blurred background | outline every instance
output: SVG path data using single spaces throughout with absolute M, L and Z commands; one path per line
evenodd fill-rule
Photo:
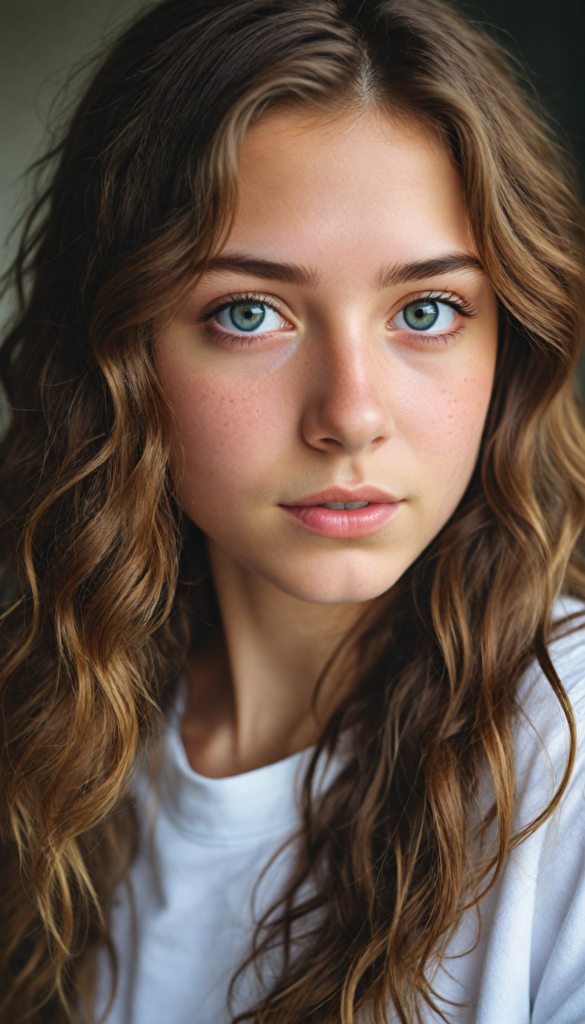
M 8 236 L 27 198 L 27 187 L 21 176 L 29 164 L 44 151 L 49 137 L 48 127 L 55 113 L 55 102 L 73 67 L 86 60 L 144 5 L 144 0 L 0 0 L 0 270 L 5 268 L 15 244 Z M 566 147 L 571 150 L 580 167 L 581 181 L 585 185 L 585 0 L 484 0 L 480 3 L 455 0 L 455 6 L 493 33 L 518 58 L 527 74 L 528 88 L 535 88 L 544 106 L 557 124 Z M 78 74 L 69 87 L 69 97 L 83 85 L 83 73 Z

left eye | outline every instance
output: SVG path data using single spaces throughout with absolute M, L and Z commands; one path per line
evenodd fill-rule
M 455 322 L 456 316 L 454 309 L 449 305 L 441 301 L 429 299 L 422 299 L 410 303 L 401 310 L 394 318 L 392 322 L 394 326 L 400 329 L 414 330 L 419 332 L 432 331 L 441 331 L 447 329 Z
M 219 325 L 227 330 L 250 334 L 271 332 L 283 326 L 283 320 L 277 311 L 265 303 L 251 300 L 246 300 L 233 303 L 216 314 L 214 318 Z

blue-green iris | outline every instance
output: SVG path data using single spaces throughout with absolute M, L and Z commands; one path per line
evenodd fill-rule
M 234 325 L 238 330 L 245 331 L 251 331 L 260 326 L 264 319 L 266 314 L 264 305 L 259 303 L 247 301 L 237 302 L 230 306 L 230 317 Z
M 416 330 L 427 330 L 433 326 L 439 317 L 439 308 L 437 303 L 432 300 L 426 299 L 413 302 L 404 308 L 403 313 L 404 319 L 408 326 Z

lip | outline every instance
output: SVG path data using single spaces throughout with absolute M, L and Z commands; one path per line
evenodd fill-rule
M 298 501 L 280 507 L 303 528 L 313 534 L 334 539 L 352 539 L 370 536 L 379 532 L 388 525 L 400 510 L 403 501 L 380 489 L 365 485 L 353 491 L 338 487 L 329 489 L 306 497 Z M 321 507 L 324 503 L 346 503 L 368 501 L 369 505 L 358 509 L 342 510 L 334 510 Z
M 341 487 L 333 487 L 292 502 L 286 503 L 282 507 L 293 507 L 321 505 L 327 503 L 350 503 L 364 501 L 383 504 L 388 503 L 396 503 L 400 500 L 390 493 L 368 485 L 364 485 L 354 490 Z

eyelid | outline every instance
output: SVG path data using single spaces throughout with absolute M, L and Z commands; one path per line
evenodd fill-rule
M 263 304 L 269 307 L 285 320 L 290 321 L 289 315 L 285 314 L 280 306 L 273 296 L 269 296 L 258 292 L 242 292 L 240 293 L 229 293 L 227 297 L 215 303 L 212 308 L 197 318 L 197 322 L 203 324 L 208 323 L 221 312 L 235 303 L 242 302 L 255 302 Z M 243 333 L 239 335 L 237 331 L 231 332 L 224 329 L 222 333 L 231 334 L 237 337 L 250 337 L 250 335 Z M 296 325 L 290 323 L 291 328 Z M 266 334 L 271 333 L 267 331 Z
M 451 290 L 447 290 L 427 289 L 414 292 L 410 295 L 401 299 L 399 303 L 389 317 L 390 321 L 400 312 L 413 302 L 426 299 L 444 303 L 457 311 L 462 316 L 468 320 L 477 316 L 477 312 L 470 301 L 465 299 L 457 293 Z

